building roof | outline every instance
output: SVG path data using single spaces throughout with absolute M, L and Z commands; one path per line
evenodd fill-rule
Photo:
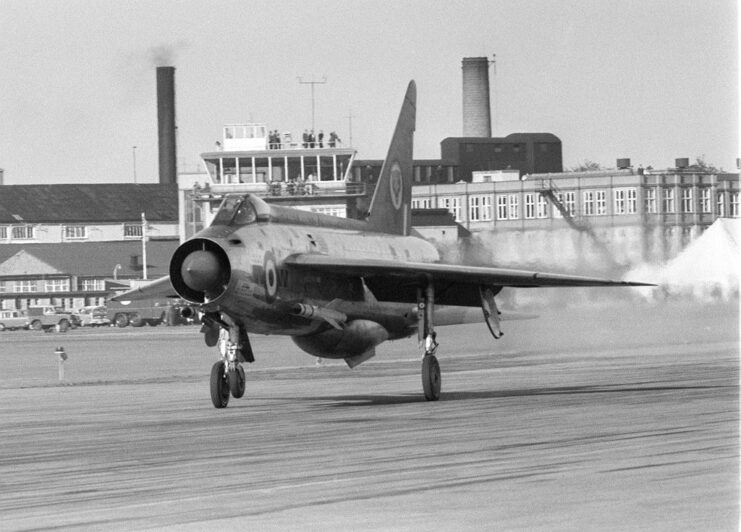
M 412 209 L 411 213 L 412 219 L 412 227 L 450 227 L 456 229 L 458 238 L 468 237 L 472 234 L 455 220 L 452 213 L 448 209 L 442 208 L 433 208 L 429 209 Z
M 457 143 L 482 144 L 507 143 L 540 142 L 551 143 L 561 143 L 560 139 L 555 135 L 551 133 L 513 133 L 503 137 L 447 137 L 442 140 L 441 144 Z
M 178 215 L 177 184 L 99 184 L 10 185 L 0 186 L 0 224 L 35 223 L 108 223 L 139 221 L 143 211 L 148 221 L 177 223 Z
M 114 277 L 113 272 L 117 265 L 122 266 L 117 271 L 117 276 L 141 278 L 142 274 L 142 246 L 140 240 L 110 242 L 82 242 L 38 244 L 6 244 L 0 246 L 0 277 L 6 276 L 73 275 L 81 277 Z M 171 240 L 149 240 L 146 247 L 148 270 L 148 277 L 152 279 L 169 274 L 169 261 L 179 243 L 178 239 Z

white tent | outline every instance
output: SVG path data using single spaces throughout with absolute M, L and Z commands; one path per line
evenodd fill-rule
M 643 264 L 633 269 L 625 276 L 625 280 L 647 281 L 659 285 L 658 294 L 692 296 L 701 300 L 720 299 L 727 300 L 739 294 L 739 271 L 741 271 L 741 255 L 739 245 L 741 241 L 741 219 L 719 218 L 698 238 L 692 242 L 675 258 L 662 265 Z M 651 296 L 657 295 L 657 290 L 641 290 L 644 295 Z

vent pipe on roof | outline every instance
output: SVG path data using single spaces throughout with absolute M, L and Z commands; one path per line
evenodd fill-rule
M 158 130 L 159 150 L 159 183 L 163 184 L 170 183 L 177 183 L 176 150 L 175 96 L 174 75 L 175 71 L 174 67 L 165 66 L 156 68 L 157 87 Z

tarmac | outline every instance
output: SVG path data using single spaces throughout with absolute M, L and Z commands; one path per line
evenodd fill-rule
M 0 529 L 5 530 L 75 529 L 90 530 L 430 530 L 738 530 L 739 516 L 739 318 L 737 302 L 705 306 L 690 303 L 590 305 L 542 309 L 539 319 L 504 323 L 505 338 L 493 341 L 483 324 L 439 328 L 443 394 L 439 402 L 425 402 L 421 394 L 420 357 L 415 338 L 382 345 L 376 358 L 352 370 L 336 360 L 318 364 L 286 338 L 255 337 L 253 341 L 257 362 L 247 367 L 247 394 L 221 411 L 211 407 L 207 380 L 216 352 L 205 347 L 196 327 L 78 330 L 63 334 L 26 331 L 0 333 Z M 66 350 L 65 383 L 58 382 L 56 346 Z

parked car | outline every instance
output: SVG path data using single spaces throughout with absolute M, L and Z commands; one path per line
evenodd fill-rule
M 0 310 L 0 331 L 22 329 L 26 329 L 28 326 L 28 320 L 26 315 L 23 311 L 17 310 Z
M 29 307 L 27 311 L 27 318 L 28 328 L 34 330 L 51 330 L 55 328 L 61 332 L 65 332 L 71 328 L 79 326 L 79 318 L 73 313 L 51 306 L 40 306 L 38 307 Z
M 76 313 L 80 320 L 80 326 L 88 326 L 93 327 L 104 326 L 108 326 L 112 323 L 107 314 L 107 308 L 103 306 L 89 306 L 78 309 Z

